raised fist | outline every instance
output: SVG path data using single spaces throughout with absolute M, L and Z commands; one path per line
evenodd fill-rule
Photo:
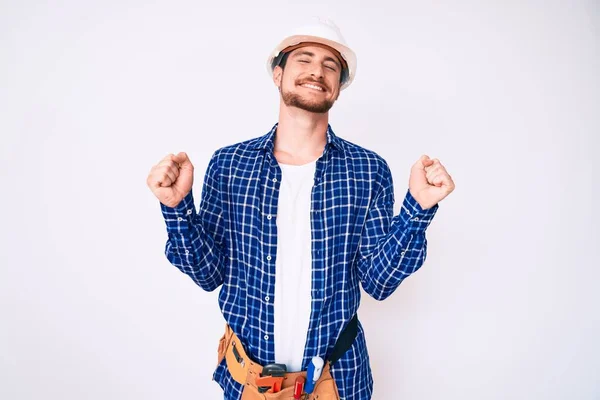
M 409 189 L 412 195 L 424 210 L 432 207 L 450 194 L 455 188 L 455 184 L 452 178 L 448 173 L 445 168 L 437 158 L 431 159 L 426 155 L 422 155 L 419 160 L 415 163 L 411 169 L 409 184 Z
M 169 154 L 157 164 L 153 166 L 147 178 L 147 185 L 162 204 L 171 207 L 177 206 L 181 201 L 190 191 L 192 187 L 194 167 L 185 152 L 181 152 L 176 155 Z

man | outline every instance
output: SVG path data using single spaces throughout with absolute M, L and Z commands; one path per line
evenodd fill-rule
M 366 400 L 372 397 L 373 383 L 363 328 L 356 316 L 360 301 L 359 283 L 370 296 L 380 301 L 391 295 L 404 279 L 417 270 L 425 262 L 427 247 L 425 232 L 438 208 L 438 203 L 454 190 L 455 184 L 439 160 L 422 155 L 410 171 L 409 187 L 398 215 L 393 216 L 394 194 L 391 172 L 386 161 L 376 153 L 345 140 L 335 134 L 328 122 L 329 110 L 355 76 L 356 56 L 347 46 L 337 27 L 329 21 L 319 21 L 301 29 L 281 42 L 268 59 L 268 70 L 280 92 L 279 121 L 267 134 L 216 150 L 210 160 L 204 180 L 201 203 L 197 214 L 192 194 L 193 166 L 185 153 L 169 154 L 150 171 L 147 183 L 160 202 L 168 233 L 165 253 L 169 261 L 208 292 L 221 286 L 218 301 L 227 324 L 219 345 L 219 362 L 213 376 L 223 389 L 226 399 L 258 399 L 267 394 L 269 399 L 290 398 L 294 390 L 306 398 Z M 314 366 L 319 367 L 319 359 L 326 362 L 312 380 Z

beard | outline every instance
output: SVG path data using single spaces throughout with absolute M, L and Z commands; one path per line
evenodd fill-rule
M 297 93 L 292 92 L 281 88 L 281 95 L 285 105 L 289 107 L 292 106 L 309 112 L 318 113 L 324 113 L 328 112 L 333 105 L 335 100 L 324 99 L 320 101 L 316 100 L 310 100 Z

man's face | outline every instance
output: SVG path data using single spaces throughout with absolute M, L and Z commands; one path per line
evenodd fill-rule
M 274 80 L 281 90 L 282 99 L 287 106 L 291 106 L 315 113 L 326 113 L 338 98 L 340 87 L 341 65 L 339 60 L 331 50 L 317 46 L 308 45 L 292 51 L 289 55 L 283 71 L 279 65 L 274 70 Z

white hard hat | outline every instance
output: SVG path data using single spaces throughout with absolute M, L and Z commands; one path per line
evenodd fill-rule
M 340 90 L 347 88 L 352 82 L 355 76 L 357 61 L 356 54 L 347 45 L 338 27 L 329 19 L 316 18 L 316 20 L 311 23 L 296 29 L 278 45 L 274 49 L 269 56 L 267 62 L 267 69 L 270 76 L 272 76 L 274 67 L 278 64 L 284 54 L 284 50 L 292 46 L 307 42 L 325 45 L 338 52 L 341 56 L 346 64 L 346 71 L 341 71 L 344 75 L 341 83 Z

